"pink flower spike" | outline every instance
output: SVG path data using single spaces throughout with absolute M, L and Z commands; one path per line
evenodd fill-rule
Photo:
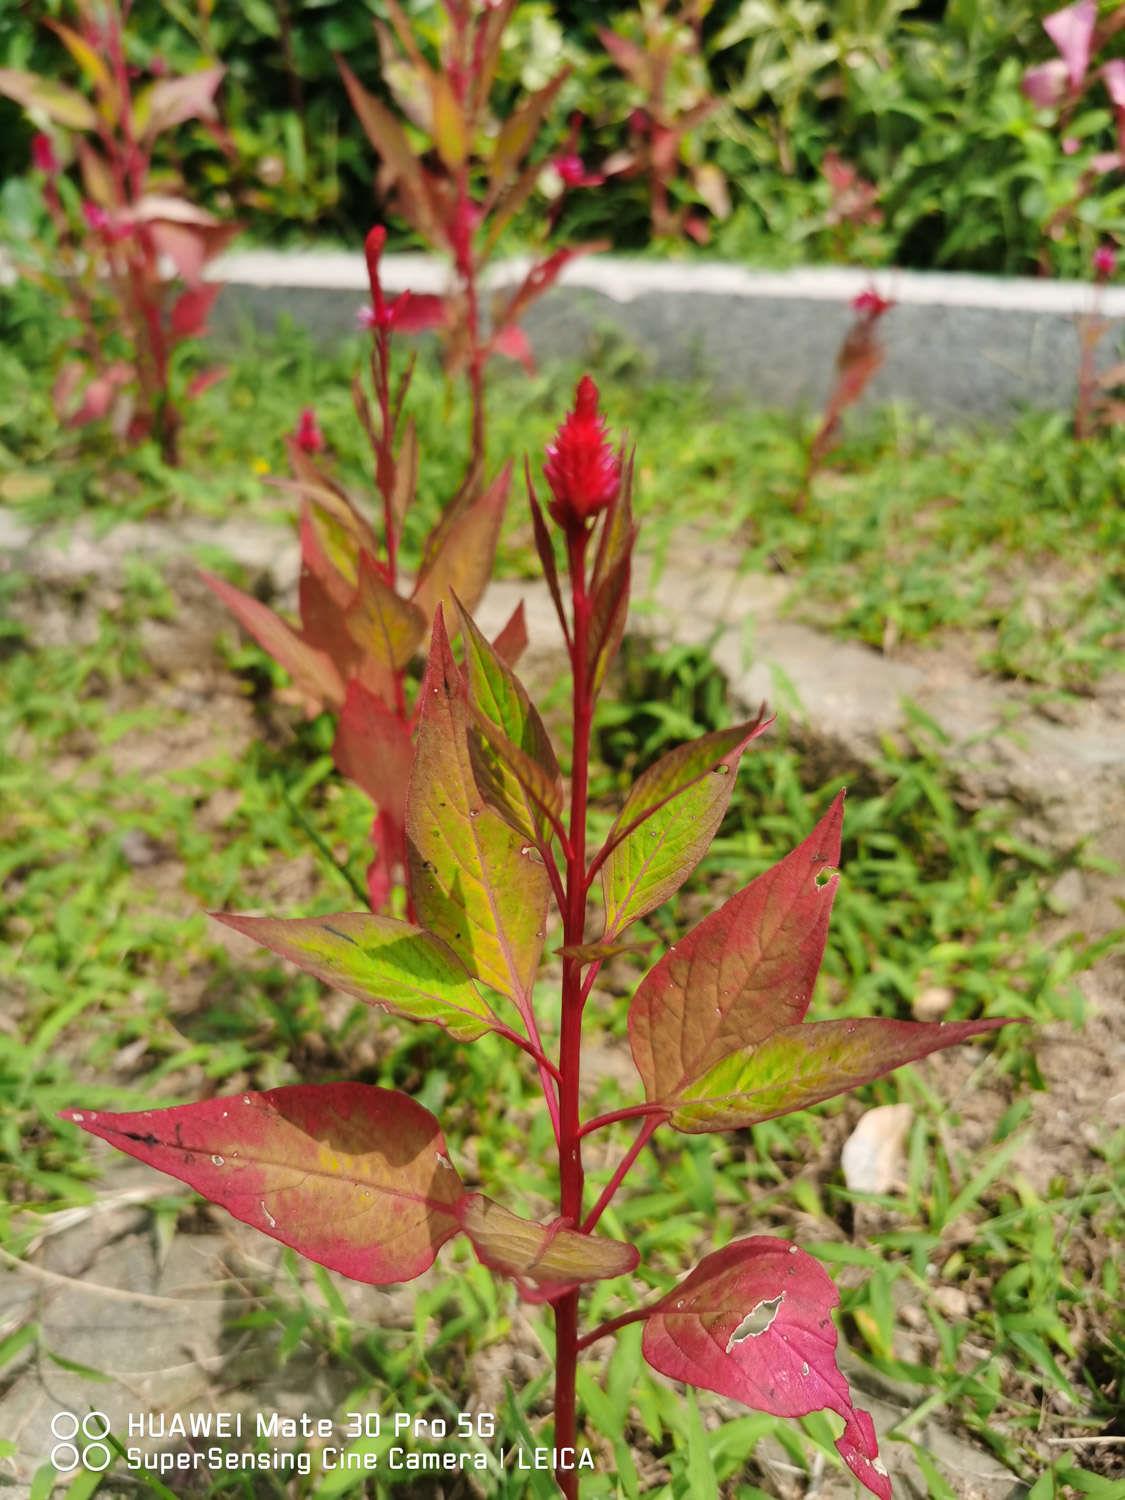
M 108 214 L 105 209 L 89 200 L 84 200 L 81 206 L 84 219 L 88 227 L 93 231 L 104 233 L 109 229 L 110 222 Z
M 294 435 L 295 444 L 302 452 L 313 454 L 321 452 L 325 446 L 325 438 L 320 428 L 313 408 L 307 407 L 301 411 Z
M 31 157 L 34 168 L 48 176 L 56 176 L 60 169 L 51 138 L 43 133 L 37 133 L 33 138 L 31 144 Z
M 1078 153 L 1081 148 L 1081 142 L 1078 137 L 1070 136 L 1066 136 L 1062 138 L 1061 145 L 1063 153 L 1068 156 L 1072 156 Z
M 1066 64 L 1058 57 L 1026 71 L 1021 82 L 1021 91 L 1038 109 L 1051 109 L 1057 107 L 1065 97 L 1068 87 L 1068 72 Z
M 1096 280 L 1103 281 L 1112 278 L 1115 273 L 1117 265 L 1117 253 L 1115 247 L 1110 244 L 1106 243 L 1096 247 L 1092 257 L 1092 267 Z
M 1089 64 L 1091 44 L 1097 19 L 1097 0 L 1077 0 L 1077 2 L 1046 17 L 1042 23 L 1045 31 L 1054 43 L 1065 65 L 1072 90 L 1082 86 Z
M 598 411 L 599 392 L 590 375 L 584 375 L 577 387 L 573 412 L 569 413 L 546 450 L 547 460 L 543 471 L 555 499 L 548 509 L 554 520 L 567 531 L 578 529 L 613 501 L 620 485 L 621 459 L 612 449 L 606 434 L 604 417 Z
M 866 289 L 854 298 L 851 305 L 854 311 L 867 314 L 876 319 L 884 315 L 894 304 L 892 300 L 883 298 L 874 287 Z
M 373 322 L 368 326 L 379 327 L 385 326 L 385 305 L 380 277 L 379 264 L 386 241 L 386 228 L 378 224 L 370 230 L 365 241 L 365 257 L 372 296 L 373 314 Z

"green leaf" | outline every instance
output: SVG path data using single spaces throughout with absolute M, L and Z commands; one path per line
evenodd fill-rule
M 616 938 L 627 926 L 669 898 L 695 868 L 719 828 L 730 801 L 739 760 L 747 744 L 767 726 L 761 717 L 756 721 L 713 733 L 673 750 L 640 776 L 629 794 L 603 846 L 602 887 L 606 913 L 605 942 Z
M 478 786 L 485 797 L 515 829 L 527 837 L 546 843 L 550 840 L 552 821 L 561 811 L 563 803 L 562 779 L 550 739 L 539 715 L 518 678 L 456 600 L 465 646 L 469 701 L 473 720 L 469 733 L 471 759 Z
M 0 94 L 10 98 L 29 111 L 39 110 L 54 122 L 67 128 L 82 131 L 93 130 L 97 124 L 97 116 L 94 108 L 84 95 L 52 80 L 20 69 L 0 68 Z
M 434 620 L 429 663 L 420 693 L 421 717 L 407 809 L 408 859 L 411 891 L 419 921 L 452 948 L 473 976 L 520 1003 L 529 994 L 543 944 L 548 896 L 548 874 L 530 846 L 483 800 L 474 778 L 468 743 L 467 689 L 451 652 L 440 606 Z
M 412 924 L 366 913 L 342 913 L 324 917 L 290 920 L 215 913 L 216 919 L 256 941 L 331 986 L 396 1015 L 440 1025 L 458 1040 L 473 1041 L 500 1023 L 455 954 L 437 938 Z
M 850 1090 L 911 1061 L 1010 1023 L 1005 1020 L 983 1020 L 949 1023 L 920 1023 L 873 1018 L 797 1024 L 783 1027 L 760 1043 L 735 1051 L 680 1090 L 675 1099 L 661 1101 L 673 1106 L 669 1122 L 677 1129 L 692 1134 L 740 1128 L 800 1109 Z

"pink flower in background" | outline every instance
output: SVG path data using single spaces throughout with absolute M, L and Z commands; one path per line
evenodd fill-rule
M 1107 243 L 1098 246 L 1095 250 L 1092 257 L 1092 268 L 1095 276 L 1099 281 L 1108 280 L 1115 274 L 1117 263 L 1117 253 L 1115 247 Z
M 60 166 L 50 137 L 43 133 L 37 133 L 33 138 L 31 144 L 31 159 L 35 169 L 49 176 L 54 176 L 59 172 Z
M 564 153 L 553 158 L 552 164 L 567 188 L 584 188 L 601 186 L 606 178 L 600 173 L 588 171 L 581 157 L 573 151 Z
M 1054 43 L 1065 66 L 1071 88 L 1076 90 L 1081 86 L 1089 65 L 1091 46 L 1097 19 L 1097 0 L 1077 0 L 1077 2 L 1046 17 L 1042 23 L 1045 31 Z
M 88 227 L 93 231 L 104 233 L 109 229 L 110 223 L 109 215 L 105 209 L 89 200 L 84 200 L 82 204 L 82 213 Z
M 307 407 L 301 411 L 294 435 L 295 444 L 304 452 L 312 454 L 321 452 L 325 446 L 325 438 L 320 428 L 313 408 Z
M 894 305 L 892 300 L 883 298 L 874 287 L 866 289 L 854 298 L 851 305 L 854 311 L 870 315 L 873 319 L 880 317 L 884 314 Z

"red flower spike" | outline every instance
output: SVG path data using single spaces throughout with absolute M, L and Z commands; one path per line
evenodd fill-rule
M 880 317 L 888 311 L 894 304 L 890 299 L 883 298 L 874 288 L 867 288 L 852 300 L 852 309 L 858 313 L 866 313 L 871 315 L 873 319 Z
M 1115 248 L 1109 244 L 1102 244 L 1095 249 L 1092 259 L 1092 267 L 1095 276 L 1099 281 L 1111 279 L 1116 270 L 1117 262 L 1117 256 Z
M 385 326 L 386 311 L 379 271 L 379 264 L 386 241 L 386 228 L 378 224 L 370 230 L 365 241 L 365 257 L 372 296 L 372 308 L 364 311 L 370 315 L 370 321 L 365 326 L 376 327 Z
M 304 453 L 320 453 L 325 447 L 325 439 L 312 407 L 306 407 L 301 411 L 294 435 L 294 442 Z
M 48 176 L 56 176 L 60 169 L 58 160 L 55 154 L 54 147 L 50 137 L 43 133 L 38 133 L 32 138 L 31 149 L 31 157 L 34 168 Z
M 586 374 L 577 385 L 574 409 L 566 418 L 548 447 L 544 473 L 555 500 L 549 507 L 550 514 L 559 525 L 568 530 L 582 525 L 611 503 L 619 489 L 621 477 L 621 457 L 613 451 L 606 434 L 605 421 L 598 411 L 599 390 L 591 377 Z

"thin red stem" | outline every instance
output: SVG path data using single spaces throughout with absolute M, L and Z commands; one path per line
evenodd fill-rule
M 572 594 L 573 636 L 573 725 L 569 849 L 567 857 L 564 946 L 574 948 L 584 941 L 586 909 L 586 832 L 590 741 L 593 711 L 593 692 L 588 670 L 588 646 L 592 603 L 586 585 L 586 551 L 589 534 L 581 524 L 568 533 L 568 555 Z M 563 963 L 560 1053 L 560 1149 L 561 1215 L 576 1224 L 581 1220 L 584 1183 L 580 1135 L 579 1094 L 583 997 L 581 960 L 566 956 Z M 578 1292 L 574 1291 L 556 1303 L 555 1448 L 575 1447 L 577 1430 L 576 1392 Z M 578 1493 L 578 1472 L 559 1467 L 555 1479 L 567 1500 L 574 1500 Z
M 495 1034 L 511 1042 L 534 1059 L 542 1072 L 557 1081 L 560 1075 L 557 1067 L 543 1052 L 537 1041 L 523 1037 L 515 1030 L 502 1023 L 493 1027 Z
M 640 1321 L 648 1316 L 648 1309 L 638 1309 L 604 1322 L 578 1340 L 578 1349 L 580 1353 L 602 1338 L 615 1331 L 634 1322 Z
M 667 1111 L 664 1106 L 652 1103 L 646 1103 L 620 1109 L 595 1117 L 582 1126 L 579 1135 L 584 1137 L 611 1124 L 626 1120 L 656 1115 L 666 1115 Z
M 632 1146 L 622 1159 L 591 1212 L 583 1222 L 581 1228 L 583 1233 L 591 1233 L 604 1211 L 612 1200 L 628 1172 L 664 1117 L 662 1114 L 657 1116 L 650 1116 L 644 1121 Z

